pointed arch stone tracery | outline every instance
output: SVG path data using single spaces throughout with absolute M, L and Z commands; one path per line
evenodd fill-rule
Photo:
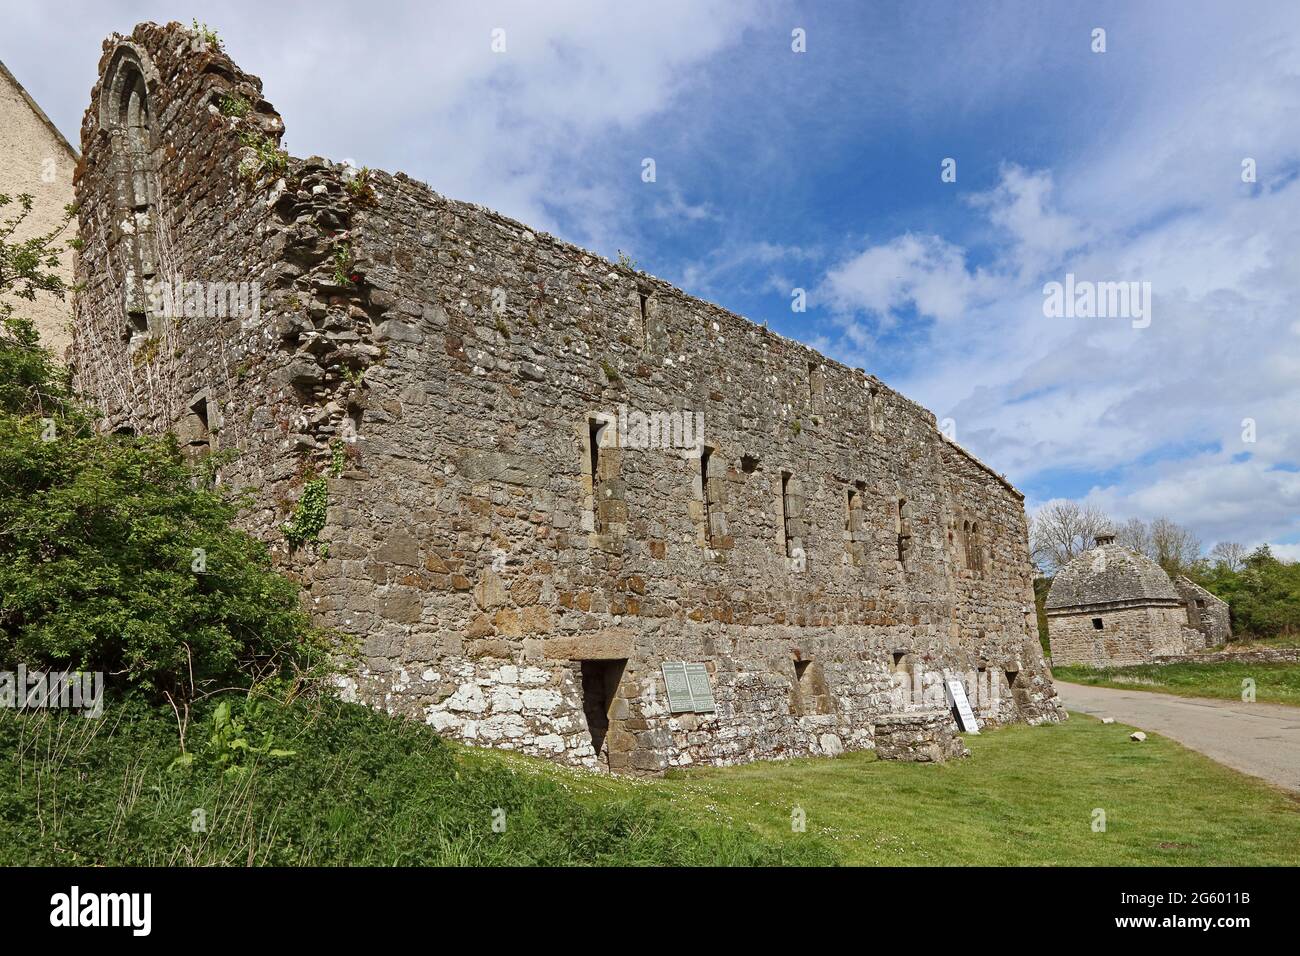
M 157 88 L 157 73 L 146 53 L 126 42 L 117 49 L 106 73 L 105 84 L 100 100 L 100 128 L 110 137 L 114 179 L 114 212 L 113 233 L 122 253 L 119 261 L 124 269 L 123 286 L 125 321 L 121 336 L 135 350 L 157 333 L 160 316 L 151 305 L 154 286 L 160 278 L 158 230 L 158 197 L 157 138 L 151 92 Z

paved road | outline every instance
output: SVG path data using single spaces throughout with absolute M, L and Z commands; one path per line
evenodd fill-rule
M 1169 737 L 1226 765 L 1300 793 L 1300 708 L 1283 705 L 1181 697 L 1157 693 L 1077 685 L 1057 680 L 1055 686 L 1068 711 L 1113 718 L 1119 722 Z

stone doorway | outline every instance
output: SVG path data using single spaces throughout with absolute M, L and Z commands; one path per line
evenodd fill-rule
M 592 744 L 599 762 L 607 769 L 620 769 L 623 761 L 618 758 L 626 754 L 616 754 L 612 760 L 608 737 L 611 723 L 616 720 L 614 709 L 620 683 L 627 664 L 627 659 L 585 660 L 580 662 L 583 705 Z

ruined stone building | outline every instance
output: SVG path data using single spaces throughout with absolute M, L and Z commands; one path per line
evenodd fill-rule
M 76 152 L 11 72 L 0 62 L 0 193 L 11 196 L 12 203 L 0 209 L 0 220 L 10 219 L 19 212 L 18 196 L 26 194 L 33 198 L 32 211 L 12 238 L 20 241 L 55 231 L 63 220 L 65 207 L 73 202 L 73 172 L 78 158 Z M 70 299 L 61 302 L 52 295 L 40 294 L 34 303 L 9 294 L 8 302 L 15 306 L 17 315 L 33 320 L 44 344 L 59 356 L 63 356 L 69 344 L 72 307 Z M 54 271 L 71 287 L 74 253 L 58 240 L 53 251 L 60 253 L 60 267 Z M 75 233 L 71 226 L 60 239 L 71 239 Z
M 78 188 L 84 246 L 74 348 L 78 385 L 101 405 L 106 429 L 178 430 L 190 455 L 235 451 L 220 480 L 256 494 L 244 521 L 302 581 L 320 622 L 359 638 L 362 656 L 343 694 L 429 723 L 451 738 L 630 773 L 869 748 L 934 722 L 945 678 L 962 678 L 980 720 L 1044 722 L 1063 717 L 1036 635 L 1022 495 L 939 432 L 933 415 L 876 380 L 712 304 L 478 206 L 446 198 L 410 178 L 287 156 L 278 149 L 284 126 L 260 86 L 211 42 L 178 26 L 144 25 L 108 40 L 83 128 Z
M 1116 543 L 1113 534 L 1097 535 L 1096 546 L 1071 560 L 1056 574 L 1045 604 L 1053 662 L 1059 664 L 1107 665 L 1149 663 L 1155 656 L 1188 654 L 1224 643 L 1231 637 L 1228 604 L 1182 575 L 1172 579 L 1154 560 Z

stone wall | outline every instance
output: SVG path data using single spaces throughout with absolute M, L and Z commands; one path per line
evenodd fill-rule
M 101 69 L 135 56 L 151 77 L 152 217 L 163 273 L 216 282 L 258 281 L 258 315 L 133 318 L 130 266 L 146 261 L 147 230 L 122 228 L 123 159 L 133 133 L 105 129 L 101 82 L 83 128 L 88 293 L 78 307 L 78 383 L 99 399 L 111 427 L 179 428 L 195 451 L 238 450 L 221 477 L 256 496 L 244 520 L 303 583 L 320 621 L 361 638 L 361 661 L 344 694 L 430 723 L 448 735 L 588 766 L 652 774 L 672 766 L 869 749 L 877 717 L 899 710 L 899 669 L 932 688 L 943 674 L 1002 674 L 979 707 L 986 723 L 1062 717 L 1035 635 L 1023 500 L 1013 487 L 938 434 L 933 415 L 876 380 L 725 310 L 480 207 L 447 199 L 401 174 L 364 173 L 315 159 L 262 164 L 247 142 L 277 143 L 282 127 L 259 85 L 216 50 L 195 50 L 185 29 L 144 25 L 127 41 L 109 41 Z M 667 660 L 705 663 L 717 708 L 710 712 L 671 713 L 660 665 Z M 325 482 L 327 518 L 317 540 L 291 552 L 280 527 L 308 487 Z M 245 116 L 225 116 L 219 105 L 233 91 L 252 107 Z
M 0 62 L 0 192 L 9 195 L 15 202 L 0 211 L 0 218 L 9 219 L 18 212 L 17 196 L 27 194 L 33 197 L 33 210 L 12 238 L 19 241 L 55 231 L 63 222 L 65 207 L 73 202 L 73 172 L 77 158 L 71 147 L 15 77 Z M 39 293 L 35 301 L 28 301 L 7 293 L 7 301 L 15 307 L 17 315 L 31 319 L 40 333 L 42 343 L 62 359 L 69 343 L 72 308 L 71 296 L 61 301 L 51 294 Z M 75 238 L 75 225 L 70 225 L 59 238 L 52 250 L 59 256 L 59 266 L 54 270 L 68 286 L 72 285 L 74 253 L 63 241 Z
M 1230 610 L 1228 604 L 1186 577 L 1181 575 L 1171 578 L 1174 586 L 1186 604 L 1188 625 L 1201 633 L 1202 637 L 1198 649 L 1221 645 L 1231 639 Z
M 945 762 L 950 759 L 969 756 L 970 752 L 956 733 L 956 726 L 951 714 L 943 710 L 932 710 L 918 713 L 883 716 L 876 721 L 876 751 L 879 759 L 919 762 Z
M 1263 647 L 1259 648 L 1243 648 L 1238 650 L 1193 654 L 1162 655 L 1155 658 L 1153 662 L 1158 664 L 1191 662 L 1196 663 L 1284 663 L 1300 661 L 1300 648 L 1280 648 Z
M 1102 607 L 1078 611 L 1048 611 L 1053 665 L 1081 664 L 1100 667 L 1151 662 L 1158 655 L 1186 653 L 1189 639 L 1194 642 L 1200 639 L 1200 633 L 1187 627 L 1186 609 L 1178 605 L 1143 605 Z

